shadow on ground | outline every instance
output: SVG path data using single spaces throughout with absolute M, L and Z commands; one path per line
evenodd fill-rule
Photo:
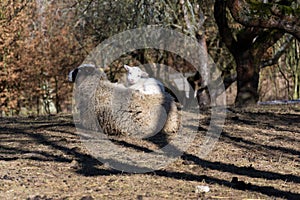
M 273 159 L 277 154 L 281 156 L 287 166 L 292 162 L 299 167 L 300 153 L 299 149 L 300 145 L 300 132 L 299 123 L 300 117 L 299 113 L 285 113 L 253 112 L 247 111 L 243 112 L 233 112 L 228 114 L 226 125 L 220 139 L 220 144 L 228 144 L 243 151 L 251 151 L 255 156 L 249 157 L 250 166 L 241 166 L 233 160 L 226 160 L 228 155 L 236 159 L 242 155 L 231 154 L 230 148 L 224 156 L 224 161 L 218 161 L 208 158 L 201 158 L 192 153 L 188 152 L 184 153 L 180 158 L 182 165 L 171 169 L 167 168 L 148 173 L 153 176 L 170 178 L 173 180 L 180 180 L 202 182 L 204 181 L 209 184 L 217 184 L 224 188 L 231 188 L 235 190 L 254 192 L 269 196 L 290 199 L 300 199 L 300 193 L 295 192 L 294 187 L 300 189 L 300 179 L 299 170 L 296 166 L 296 171 L 289 169 L 285 172 L 276 168 L 278 166 L 270 163 L 270 170 L 258 169 L 255 165 L 258 160 L 260 155 L 270 155 Z M 77 175 L 87 177 L 121 175 L 127 174 L 108 168 L 90 155 L 81 144 L 80 139 L 77 133 L 71 116 L 50 116 L 48 117 L 26 118 L 0 118 L 0 162 L 17 162 L 20 160 L 30 160 L 38 162 L 53 162 L 69 164 L 76 161 L 78 166 L 70 169 Z M 145 146 L 118 139 L 111 139 L 116 144 L 137 151 L 141 151 L 147 153 L 152 152 L 151 148 Z M 293 190 L 283 190 L 273 185 L 267 185 L 270 181 L 274 182 L 278 181 L 278 185 L 287 184 L 287 186 L 294 185 Z M 185 170 L 190 165 L 196 166 L 197 169 L 202 169 L 207 172 L 201 175 L 196 172 Z M 200 134 L 205 134 L 207 125 L 200 126 Z M 264 180 L 259 184 L 254 182 L 254 178 Z M 219 174 L 224 174 L 224 178 L 215 174 L 216 172 Z M 238 181 L 237 177 L 242 177 L 244 181 Z M 272 142 L 266 142 L 265 138 L 271 141 Z M 258 137 L 262 134 L 262 138 Z M 218 152 L 217 148 L 214 152 Z M 235 124 L 235 127 L 230 125 Z

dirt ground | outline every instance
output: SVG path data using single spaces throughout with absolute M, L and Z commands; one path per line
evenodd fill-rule
M 221 136 L 208 156 L 202 158 L 198 156 L 199 144 L 203 144 L 203 139 L 209 126 L 209 112 L 201 112 L 199 129 L 195 132 L 197 136 L 190 147 L 174 162 L 163 168 L 143 174 L 122 172 L 109 168 L 107 164 L 102 164 L 90 154 L 77 132 L 71 115 L 18 118 L 0 118 L 0 199 L 26 199 L 30 200 L 71 199 L 91 200 L 96 199 L 238 199 L 300 199 L 300 104 L 296 105 L 268 106 L 260 106 L 239 110 L 231 107 L 227 112 L 226 121 Z M 126 137 L 111 138 L 114 143 L 132 151 L 149 152 L 161 145 L 158 141 L 147 141 L 137 140 Z M 208 186 L 210 190 L 206 192 L 199 192 L 196 186 Z M 188 126 L 184 131 L 189 131 L 188 128 L 193 128 Z M 156 140 L 160 140 L 159 136 Z

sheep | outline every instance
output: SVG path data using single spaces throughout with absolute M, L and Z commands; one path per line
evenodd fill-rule
M 163 84 L 159 81 L 153 78 L 149 78 L 149 76 L 146 72 L 142 71 L 139 67 L 131 67 L 127 65 L 124 65 L 124 67 L 127 71 L 127 81 L 129 85 L 129 89 L 130 88 L 134 90 L 137 90 L 143 93 L 144 94 L 161 94 L 165 92 Z
M 91 75 L 84 79 L 80 85 L 75 88 L 76 98 L 76 102 L 78 113 L 78 119 L 74 120 L 79 121 L 83 130 L 89 130 L 100 131 L 108 135 L 128 135 L 140 138 L 146 138 L 160 132 L 170 134 L 175 133 L 179 130 L 181 125 L 180 120 L 181 120 L 179 112 L 172 96 L 167 93 L 151 94 L 145 94 L 139 90 L 134 90 L 121 84 L 112 83 L 108 81 L 105 75 L 99 77 L 99 73 L 92 73 Z

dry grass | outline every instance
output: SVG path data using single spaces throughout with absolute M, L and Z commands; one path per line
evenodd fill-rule
M 200 123 L 200 130 L 193 144 L 181 157 L 165 168 L 144 174 L 131 174 L 115 171 L 102 164 L 90 155 L 77 134 L 71 116 L 58 116 L 31 118 L 0 118 L 0 199 L 7 199 L 300 199 L 300 105 L 284 106 L 266 106 L 254 107 L 241 110 L 233 109 L 227 114 L 226 122 L 221 137 L 211 153 L 203 159 L 198 156 L 199 144 L 201 143 L 207 127 L 206 123 Z M 142 151 L 146 153 L 157 148 L 162 145 L 160 136 L 150 142 L 125 137 L 117 138 L 111 138 L 114 143 L 134 151 Z M 204 194 L 197 194 L 195 190 L 197 185 L 206 185 L 210 186 L 210 191 Z M 209 114 L 202 114 L 202 121 L 208 121 Z

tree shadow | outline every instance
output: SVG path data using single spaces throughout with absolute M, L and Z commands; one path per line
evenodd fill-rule
M 299 127 L 300 119 L 299 114 L 285 113 L 275 113 L 267 111 L 261 112 L 256 112 L 244 111 L 239 113 L 239 116 L 235 116 L 231 118 L 236 123 L 243 125 L 249 125 L 258 126 L 262 128 L 275 129 L 273 130 L 282 131 L 289 131 L 299 133 L 300 129 Z M 284 128 L 281 127 L 284 126 Z
M 227 142 L 234 142 L 234 145 L 238 146 L 242 148 L 250 149 L 255 147 L 256 148 L 261 148 L 275 151 L 279 151 L 283 153 L 295 155 L 300 157 L 300 151 L 284 147 L 261 144 L 248 140 L 245 139 L 241 137 L 233 136 L 228 133 L 223 131 L 222 134 L 222 140 L 224 140 L 228 139 Z
M 194 155 L 188 154 L 184 154 L 181 158 L 184 160 L 191 161 L 200 166 L 204 168 L 221 171 L 223 172 L 227 172 L 238 175 L 242 175 L 254 178 L 262 178 L 270 180 L 280 180 L 288 182 L 299 183 L 300 183 L 300 177 L 295 175 L 287 174 L 283 174 L 271 172 L 260 170 L 258 170 L 250 166 L 251 167 L 240 167 L 236 166 L 233 164 L 227 164 L 220 162 L 215 162 L 207 161 L 198 157 Z
M 198 175 L 179 172 L 173 172 L 169 171 L 159 170 L 160 171 L 155 171 L 154 174 L 159 176 L 171 178 L 180 180 L 193 181 L 201 182 L 205 180 L 206 183 L 212 184 L 216 184 L 239 190 L 246 190 L 256 192 L 270 196 L 282 198 L 285 198 L 293 200 L 298 200 L 300 196 L 300 194 L 286 191 L 283 191 L 270 186 L 260 186 L 252 184 L 246 184 L 246 186 L 242 186 L 238 184 L 235 184 L 232 180 L 231 182 L 226 180 L 216 178 L 204 175 Z
M 54 117 L 35 121 L 27 126 L 28 121 L 14 121 L 5 125 L 0 127 L 0 160 L 8 162 L 23 158 L 40 162 L 51 161 L 68 164 L 75 160 L 79 163 L 79 167 L 74 172 L 80 175 L 89 177 L 92 176 L 100 176 L 121 175 L 125 173 L 107 168 L 102 168 L 103 164 L 97 159 L 75 147 L 69 147 L 69 142 L 79 138 L 72 131 L 68 131 L 68 128 L 75 131 L 74 124 L 69 120 L 61 121 L 57 124 Z M 246 190 L 260 193 L 265 195 L 282 198 L 293 199 L 300 199 L 300 194 L 281 190 L 270 186 L 261 186 L 249 183 L 243 186 L 224 179 L 205 175 L 200 175 L 184 172 L 165 170 L 157 170 L 147 174 L 153 174 L 157 176 L 166 177 L 178 180 L 195 181 L 200 182 L 204 180 L 210 184 L 216 184 L 239 190 Z M 252 167 L 240 167 L 233 164 L 228 164 L 221 162 L 214 162 L 202 159 L 197 156 L 192 154 L 184 153 L 180 158 L 183 160 L 191 162 L 205 169 L 217 170 L 217 171 L 230 173 L 234 175 L 241 175 L 253 178 L 261 178 L 269 180 L 280 180 L 297 184 L 300 184 L 300 176 L 289 174 L 283 174 L 267 171 L 259 170 Z M 246 145 L 254 147 L 260 146 L 266 149 L 281 151 L 286 154 L 299 155 L 299 151 L 294 150 L 282 147 L 276 147 L 255 143 L 239 137 L 233 136 L 226 132 L 223 132 L 221 137 L 237 144 L 246 144 L 240 148 L 246 148 Z M 135 150 L 147 153 L 153 152 L 151 149 L 128 142 L 116 140 L 112 140 L 115 144 Z M 44 145 L 56 151 L 55 153 L 46 149 L 30 148 L 26 148 L 26 143 L 32 147 L 35 145 Z M 60 134 L 61 140 L 57 139 L 45 134 L 44 130 L 53 131 Z M 25 145 L 18 145 L 8 146 L 13 143 Z M 71 138 L 71 140 L 63 138 Z
M 118 172 L 114 170 L 107 170 L 103 169 L 100 171 L 96 166 L 103 165 L 99 161 L 90 155 L 82 152 L 77 148 L 68 147 L 68 140 L 63 137 L 71 138 L 74 140 L 78 140 L 78 136 L 74 132 L 66 131 L 62 128 L 69 128 L 74 129 L 74 123 L 70 122 L 71 117 L 66 120 L 59 123 L 55 122 L 55 117 L 51 118 L 47 117 L 48 118 L 42 118 L 38 120 L 33 120 L 30 124 L 26 118 L 21 118 L 17 121 L 12 118 L 10 122 L 0 127 L 0 161 L 14 161 L 20 159 L 25 159 L 42 162 L 45 161 L 51 161 L 68 164 L 75 160 L 79 163 L 79 169 L 75 172 L 87 176 L 95 175 L 93 174 L 104 175 L 117 174 Z M 59 134 L 60 134 L 61 140 L 57 140 L 55 137 L 46 135 L 43 131 L 54 131 Z M 55 153 L 46 149 L 34 148 L 35 145 L 43 145 L 49 147 L 60 153 Z M 28 145 L 33 148 L 26 148 L 26 145 Z M 15 128 L 20 125 L 23 128 Z M 14 125 L 11 128 L 10 125 Z M 24 143 L 24 145 L 19 145 Z M 66 155 L 68 156 L 61 156 Z

